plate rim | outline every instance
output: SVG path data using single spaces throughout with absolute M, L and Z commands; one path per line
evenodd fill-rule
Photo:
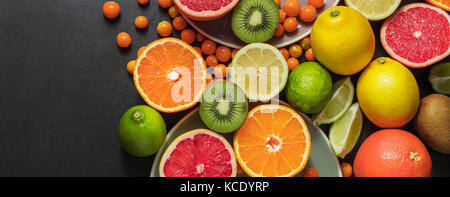
M 154 158 L 149 176 L 150 177 L 154 177 L 153 174 L 155 174 L 155 170 L 159 170 L 159 164 L 157 167 L 157 163 L 159 163 L 156 158 L 159 158 L 163 152 L 163 148 L 168 142 L 171 136 L 180 126 L 184 121 L 190 117 L 199 110 L 199 107 L 197 107 L 193 109 L 179 120 L 170 130 L 167 135 L 162 146 L 161 147 L 158 151 Z M 334 154 L 334 153 L 330 143 L 327 136 L 325 134 L 321 128 L 316 125 L 312 124 L 312 125 L 319 133 L 322 138 L 324 138 L 328 146 L 328 147 L 332 154 Z M 338 176 L 336 177 L 343 177 L 342 172 L 338 158 L 334 155 L 334 161 L 335 161 L 338 168 Z M 310 122 L 312 123 L 311 119 L 305 114 L 295 109 L 294 110 L 302 116 L 302 118 L 306 119 Z M 281 104 L 286 105 L 290 107 L 290 105 L 284 101 L 280 100 L 279 99 L 279 104 Z
M 202 34 L 209 39 L 210 39 L 222 45 L 230 47 L 235 49 L 239 49 L 243 47 L 230 43 L 228 43 L 217 38 L 207 33 L 197 26 L 194 22 L 194 21 L 185 16 L 183 13 L 180 13 L 180 14 L 194 29 Z M 282 48 L 290 45 L 294 43 L 299 41 L 309 35 L 311 34 L 312 28 L 307 31 L 299 36 L 293 39 L 273 46 L 277 48 Z M 329 8 L 337 6 L 340 2 L 340 0 L 336 0 L 335 3 Z M 229 13 L 228 14 L 223 16 L 224 17 L 226 17 Z M 267 43 L 267 40 L 266 42 L 263 43 Z

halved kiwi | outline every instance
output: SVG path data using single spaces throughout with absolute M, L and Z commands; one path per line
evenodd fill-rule
M 221 133 L 227 133 L 232 132 L 236 130 L 242 125 L 245 120 L 247 116 L 248 110 L 248 103 L 245 94 L 242 89 L 233 83 L 224 81 L 220 81 L 209 85 L 203 94 L 202 99 L 200 104 L 199 113 L 202 120 L 208 128 Z
M 234 33 L 238 38 L 247 43 L 264 42 L 270 39 L 274 35 L 276 28 L 279 23 L 279 9 L 276 3 L 272 0 L 241 0 L 234 10 L 232 18 L 232 29 Z

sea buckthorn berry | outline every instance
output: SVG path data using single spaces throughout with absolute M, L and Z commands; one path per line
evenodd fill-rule
M 288 0 L 288 1 L 284 3 L 283 8 L 284 11 L 286 12 L 287 16 L 293 17 L 297 16 L 300 12 L 301 8 L 300 3 L 296 0 Z
M 233 49 L 232 52 L 232 58 L 234 58 L 238 51 L 238 49 Z
M 213 67 L 217 65 L 218 65 L 218 61 L 217 57 L 213 55 L 209 55 L 206 59 L 206 62 L 209 67 Z
M 316 61 L 316 59 L 313 51 L 311 47 L 310 49 L 308 49 L 305 53 L 305 59 L 308 61 Z
M 308 4 L 314 6 L 312 7 L 318 8 L 322 7 L 324 3 L 324 0 L 308 0 Z
M 278 25 L 275 31 L 274 36 L 275 37 L 279 37 L 283 35 L 284 33 L 284 28 L 282 24 L 278 24 Z
M 149 2 L 149 0 L 137 0 L 139 4 L 143 5 L 147 5 Z
M 353 170 L 352 167 L 349 163 L 345 162 L 341 162 L 340 164 L 341 166 L 343 177 L 351 177 L 353 173 L 352 174 Z
M 201 48 L 204 54 L 209 55 L 213 55 L 215 53 L 216 49 L 216 43 L 213 41 L 209 39 L 207 39 L 202 43 Z
M 117 42 L 118 46 L 122 48 L 126 48 L 130 46 L 131 44 L 131 38 L 129 34 L 125 32 L 122 32 L 117 35 Z
M 283 24 L 285 32 L 295 32 L 293 31 L 297 30 L 298 22 L 296 18 L 294 17 L 288 17 L 284 22 L 284 24 Z
M 311 40 L 309 36 L 307 37 L 306 37 L 300 41 L 300 44 L 303 49 L 303 50 L 307 50 L 311 48 Z
M 135 65 L 136 61 L 134 60 L 130 60 L 132 61 L 129 61 L 127 65 L 127 69 L 128 73 L 133 74 L 134 72 Z
M 219 64 L 214 67 L 214 75 L 216 79 L 222 79 L 226 78 L 227 74 L 227 67 L 223 64 Z
M 118 17 L 120 13 L 120 8 L 119 4 L 113 1 L 109 1 L 104 3 L 102 8 L 104 16 L 109 19 L 114 19 Z
M 286 60 L 288 60 L 290 56 L 289 51 L 285 48 L 281 48 L 279 49 L 282 54 Z
M 298 59 L 291 57 L 293 58 L 289 58 L 287 61 L 288 67 L 290 71 L 291 71 L 296 68 L 299 64 L 299 63 Z
M 169 8 L 171 5 L 172 7 L 173 1 L 174 0 L 158 0 L 158 3 L 160 7 L 165 8 Z
M 223 63 L 228 62 L 230 60 L 231 56 L 231 49 L 229 47 L 223 46 L 219 46 L 216 50 L 216 56 L 219 61 Z
M 301 8 L 300 17 L 301 20 L 305 22 L 313 22 L 315 20 L 317 13 L 316 8 L 311 5 L 306 5 L 305 7 Z
M 188 25 L 184 18 L 182 16 L 178 16 L 173 19 L 173 25 L 174 29 L 180 31 L 184 30 L 187 26 Z
M 286 17 L 286 12 L 284 10 L 280 9 L 279 8 L 280 18 L 280 23 L 283 23 L 285 21 Z
M 187 43 L 190 44 L 194 43 L 196 38 L 196 34 L 195 31 L 189 28 L 188 29 L 184 29 L 181 33 L 181 39 Z
M 144 16 L 138 16 L 137 18 L 136 16 L 135 22 L 135 26 L 139 29 L 143 29 L 147 28 L 148 24 L 148 21 L 146 17 Z
M 199 32 L 198 31 L 196 36 L 197 42 L 202 42 L 206 40 L 206 37 L 202 34 Z
M 179 14 L 178 10 L 175 6 L 171 6 L 168 11 L 168 13 L 171 18 L 175 18 L 175 17 L 179 16 Z
M 314 168 L 306 168 L 303 175 L 305 177 L 317 177 L 319 176 L 318 171 Z
M 291 57 L 298 58 L 302 55 L 303 51 L 300 45 L 296 44 L 294 44 L 290 46 L 289 49 L 289 53 Z
M 172 25 L 167 21 L 163 21 L 159 23 L 157 27 L 157 31 L 159 35 L 163 37 L 167 37 L 171 35 L 173 30 L 172 27 Z

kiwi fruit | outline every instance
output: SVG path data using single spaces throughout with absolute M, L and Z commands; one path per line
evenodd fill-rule
M 421 102 L 418 113 L 413 121 L 413 125 L 416 131 L 422 140 L 428 145 L 435 150 L 442 153 L 446 154 L 450 154 L 450 98 L 444 95 L 440 94 L 432 94 L 422 99 Z
M 276 28 L 279 23 L 279 9 L 276 3 L 272 0 L 241 0 L 234 10 L 232 17 L 232 29 L 234 33 L 238 38 L 247 43 L 264 42 L 270 39 L 274 35 Z
M 209 85 L 202 96 L 202 99 L 200 104 L 199 113 L 202 120 L 208 128 L 217 132 L 222 133 L 229 133 L 234 131 L 238 129 L 243 123 L 246 119 L 248 111 L 248 103 L 244 91 L 239 87 L 235 84 L 230 82 L 224 81 L 218 81 L 220 82 L 215 82 Z

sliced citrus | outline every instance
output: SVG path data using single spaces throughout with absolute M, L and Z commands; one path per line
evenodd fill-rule
M 246 93 L 249 99 L 253 100 L 266 101 L 278 95 L 286 85 L 289 72 L 287 63 L 281 52 L 276 48 L 270 45 L 261 43 L 253 43 L 244 47 L 238 51 L 233 60 L 230 75 L 230 80 L 242 88 Z
M 376 21 L 384 19 L 390 16 L 397 9 L 401 2 L 401 0 L 362 0 L 364 1 L 358 0 L 345 0 L 346 5 L 347 5 L 352 8 L 357 10 L 361 13 L 368 19 L 374 21 Z
M 340 119 L 333 123 L 330 129 L 329 137 L 331 145 L 337 157 L 343 158 L 350 152 L 351 152 L 357 142 L 361 132 L 363 123 L 363 119 L 361 111 L 358 103 L 354 103 L 348 110 Z
M 250 111 L 247 119 L 241 128 L 234 134 L 234 148 L 237 160 L 246 173 L 250 176 L 255 177 L 288 177 L 293 176 L 300 172 L 305 166 L 309 157 L 311 145 L 309 130 L 302 117 L 292 109 L 286 106 L 266 104 L 257 107 Z
M 199 101 L 206 86 L 206 63 L 200 54 L 192 47 L 183 41 L 175 38 L 164 38 L 153 42 L 147 46 L 140 56 L 137 58 L 134 73 L 134 82 L 137 89 L 141 96 L 149 105 L 158 110 L 163 112 L 172 113 L 184 110 L 193 106 Z
M 437 92 L 444 94 L 450 95 L 450 62 L 444 62 L 436 65 L 432 67 L 430 71 L 429 80 L 432 85 L 432 88 Z
M 233 149 L 226 139 L 222 136 L 212 131 L 204 129 L 198 129 L 183 134 L 175 139 L 169 146 L 162 157 L 159 168 L 159 172 L 162 177 L 236 177 L 237 165 Z
M 354 86 L 351 81 L 350 77 L 347 77 L 336 82 L 333 86 L 333 94 L 331 98 L 323 110 L 314 116 L 313 123 L 317 125 L 325 124 L 329 124 L 334 122 L 344 115 L 344 114 L 348 109 L 352 103 L 354 96 L 355 91 Z
M 428 2 L 443 9 L 447 11 L 447 12 L 450 11 L 450 0 L 425 0 Z

